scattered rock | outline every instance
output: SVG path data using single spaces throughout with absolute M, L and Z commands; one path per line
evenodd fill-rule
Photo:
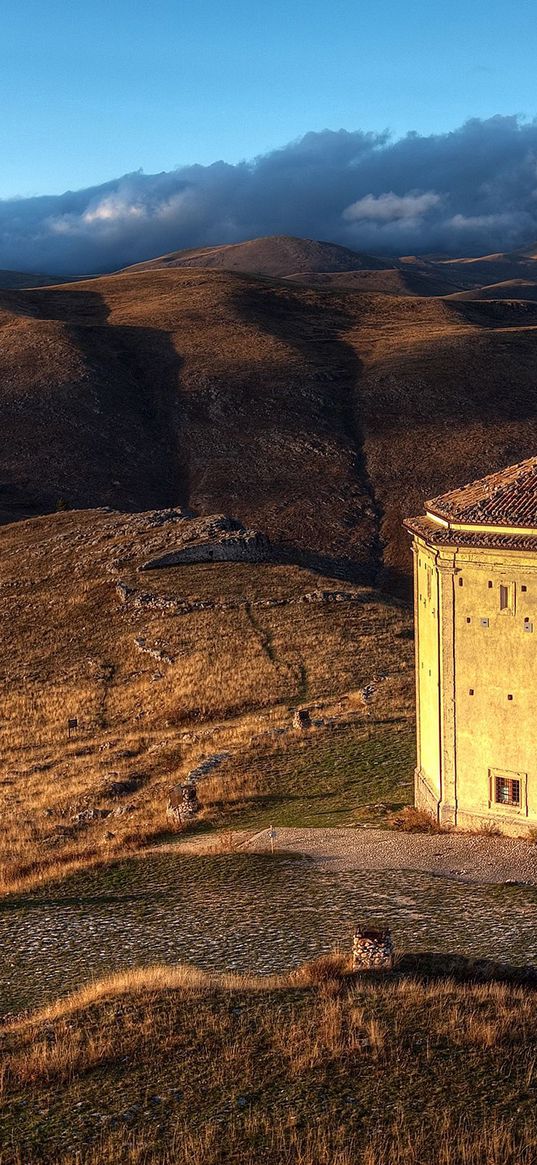
M 73 823 L 77 825 L 82 826 L 99 819 L 104 819 L 110 816 L 113 810 L 108 809 L 103 809 L 92 807 L 90 807 L 77 813 L 72 819 Z
M 134 638 L 134 643 L 139 651 L 150 656 L 160 662 L 171 664 L 173 663 L 173 659 L 160 648 L 147 646 L 146 641 L 144 637 L 139 636 Z

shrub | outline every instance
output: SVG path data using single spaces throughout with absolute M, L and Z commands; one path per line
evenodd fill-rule
M 418 833 L 437 834 L 450 832 L 449 827 L 443 826 L 430 814 L 426 811 L 412 806 L 405 806 L 404 808 L 394 813 L 390 814 L 388 821 L 390 828 L 411 833 Z

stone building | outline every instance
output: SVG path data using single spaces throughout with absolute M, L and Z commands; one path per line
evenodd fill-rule
M 413 538 L 416 651 L 417 729 L 416 806 L 429 810 L 442 823 L 469 828 L 492 824 L 507 834 L 524 834 L 537 826 L 537 456 L 425 503 L 425 515 L 404 522 Z

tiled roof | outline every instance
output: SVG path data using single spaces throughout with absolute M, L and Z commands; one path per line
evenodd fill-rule
M 517 535 L 502 534 L 480 530 L 472 531 L 462 531 L 439 525 L 425 515 L 405 520 L 404 524 L 407 529 L 425 539 L 434 545 L 458 548 L 471 548 L 519 550 L 531 550 L 537 553 L 537 537 L 523 534 Z
M 537 456 L 524 461 L 492 474 L 426 502 L 426 509 L 449 521 L 480 525 L 515 526 L 537 529 Z

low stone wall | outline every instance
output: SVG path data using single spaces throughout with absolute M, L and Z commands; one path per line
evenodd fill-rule
M 167 568 L 187 564 L 200 564 L 214 562 L 237 562 L 260 563 L 272 561 L 272 549 L 268 538 L 260 533 L 245 531 L 246 532 L 185 546 L 168 554 L 148 561 L 140 567 L 141 571 Z

